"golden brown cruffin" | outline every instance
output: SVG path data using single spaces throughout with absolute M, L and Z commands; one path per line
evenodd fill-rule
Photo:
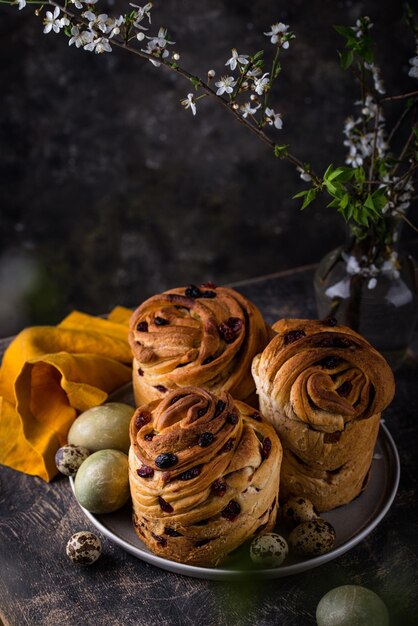
M 276 521 L 282 448 L 275 430 L 263 420 L 258 412 L 223 391 L 217 397 L 205 390 L 193 387 L 185 387 L 137 409 L 130 423 L 129 477 L 133 506 L 133 523 L 138 536 L 153 552 L 171 560 L 201 566 L 215 566 L 224 561 L 231 552 L 258 533 L 272 530 Z
M 222 390 L 229 392 L 237 399 L 251 403 L 256 402 L 255 386 L 251 373 L 252 358 L 268 344 L 269 330 L 257 307 L 233 289 L 217 287 L 211 282 L 202 285 L 177 288 L 152 297 L 138 307 L 131 317 L 130 324 L 129 340 L 133 353 L 133 383 L 136 406 L 161 398 L 169 391 L 189 385 L 203 387 L 216 394 Z
M 308 497 L 319 511 L 325 511 L 349 502 L 359 494 L 366 485 L 379 427 L 380 415 L 394 397 L 394 377 L 385 359 L 361 336 L 347 327 L 336 325 L 336 320 L 318 321 L 294 319 L 277 321 L 273 326 L 276 335 L 263 352 L 255 357 L 252 367 L 262 414 L 276 428 L 283 446 L 283 460 L 281 474 L 281 495 L 285 498 L 296 496 Z

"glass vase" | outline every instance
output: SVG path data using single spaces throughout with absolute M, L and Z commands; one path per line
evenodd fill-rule
M 378 350 L 383 354 L 392 368 L 396 369 L 404 359 L 407 348 L 412 339 L 417 317 L 418 291 L 415 260 L 409 255 L 400 253 L 392 246 L 377 253 L 374 248 L 372 256 L 369 249 L 365 248 L 366 242 L 352 242 L 347 246 L 341 246 L 328 253 L 319 264 L 314 277 L 314 287 L 319 318 L 334 317 L 341 323 L 360 333 Z

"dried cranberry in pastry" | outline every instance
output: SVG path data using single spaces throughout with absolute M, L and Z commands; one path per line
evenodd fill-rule
M 198 444 L 201 447 L 206 447 L 210 445 L 214 440 L 214 436 L 213 434 L 209 432 L 205 432 L 199 437 Z
M 215 418 L 219 416 L 224 410 L 226 406 L 226 403 L 221 400 L 218 400 L 215 409 L 214 416 Z
M 201 470 L 201 466 L 196 466 L 194 467 L 189 469 L 184 472 L 178 476 L 178 479 L 183 481 L 187 481 L 197 477 L 200 474 Z
M 221 497 L 225 494 L 227 489 L 227 485 L 225 481 L 220 478 L 219 477 L 212 485 L 212 489 L 216 496 Z
M 161 508 L 163 512 L 170 513 L 172 513 L 174 510 L 172 506 L 160 496 L 158 496 L 158 501 Z
M 238 415 L 235 413 L 231 413 L 227 416 L 226 421 L 229 423 L 233 425 L 237 424 L 238 420 Z
M 334 317 L 328 317 L 330 318 L 326 318 L 323 322 L 323 324 L 331 327 L 335 327 L 338 323 L 337 319 Z
M 183 536 L 181 533 L 175 530 L 168 527 L 165 527 L 164 529 L 164 533 L 169 536 L 174 537 L 179 537 Z
M 261 422 L 262 420 L 261 415 L 257 412 L 255 412 L 248 416 L 255 420 Z
M 165 547 L 167 546 L 167 542 L 165 538 L 161 536 L 159 536 L 151 532 L 152 537 L 154 538 L 157 543 L 163 547 Z
M 144 439 L 147 441 L 152 441 L 153 437 L 154 439 L 155 433 L 149 433 L 145 435 L 144 434 Z
M 217 286 L 214 282 L 210 281 L 203 283 L 199 286 L 202 288 L 207 289 L 216 289 L 217 287 Z
M 221 516 L 230 521 L 234 521 L 240 513 L 241 512 L 241 508 L 238 502 L 231 500 L 227 505 L 221 512 Z
M 148 332 L 148 323 L 145 321 L 141 321 L 143 322 L 139 322 L 136 327 L 137 331 L 142 332 Z
M 191 298 L 200 298 L 201 296 L 201 290 L 195 285 L 191 284 L 185 289 L 185 293 L 186 297 Z
M 226 343 L 231 343 L 235 341 L 239 332 L 243 326 L 243 321 L 239 318 L 235 317 L 231 317 L 225 322 L 223 322 L 219 325 L 218 330 L 221 337 Z
M 351 341 L 344 337 L 340 337 L 326 337 L 320 340 L 315 346 L 321 347 L 342 348 L 347 348 L 353 345 Z
M 266 437 L 263 442 L 262 447 L 262 453 L 261 453 L 263 460 L 265 460 L 269 457 L 272 447 L 272 443 L 269 437 Z
M 174 454 L 169 452 L 165 452 L 167 453 L 162 453 L 157 456 L 155 460 L 155 463 L 159 469 L 166 469 L 170 468 L 175 465 L 178 461 L 178 457 Z
M 151 421 L 151 414 L 147 412 L 143 411 L 136 417 L 135 422 L 135 426 L 138 430 L 140 429 Z
M 202 361 L 202 365 L 210 364 L 210 363 L 214 361 L 216 357 L 213 355 L 211 355 Z
M 306 336 L 305 330 L 301 329 L 296 329 L 288 332 L 284 335 L 284 341 L 285 345 L 288 345 Z
M 342 383 L 342 385 L 337 389 L 337 393 L 342 397 L 347 397 L 351 391 L 352 389 L 352 384 L 350 381 L 346 381 Z
M 209 407 L 208 408 L 208 404 L 206 407 L 203 407 L 198 410 L 198 417 L 200 417 L 204 416 L 207 412 Z
M 173 397 L 170 402 L 170 405 L 172 405 L 174 404 L 184 397 L 184 395 L 177 395 Z
M 145 478 L 152 478 L 154 475 L 154 470 L 150 467 L 143 464 L 138 470 L 137 468 L 137 473 L 140 477 Z
M 154 323 L 158 326 L 162 326 L 170 324 L 168 323 L 170 322 L 166 319 L 159 316 L 156 316 L 154 319 Z
M 337 367 L 342 361 L 343 360 L 339 357 L 335 356 L 328 356 L 330 357 L 326 357 L 319 362 L 319 364 L 323 367 L 327 369 L 333 369 Z
M 143 376 L 144 375 L 144 371 L 140 368 L 138 368 L 137 372 L 139 376 Z
M 216 293 L 214 291 L 210 290 L 206 290 L 201 293 L 201 297 L 206 298 L 214 298 L 216 297 Z
M 225 452 L 229 451 L 233 448 L 234 438 L 229 438 L 223 447 L 221 451 L 221 452 Z
M 167 388 L 162 385 L 161 385 L 154 386 L 155 389 L 162 393 L 163 393 L 167 392 Z

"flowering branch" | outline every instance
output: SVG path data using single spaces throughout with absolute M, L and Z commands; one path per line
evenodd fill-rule
M 46 5 L 55 10 L 47 11 L 43 20 L 45 33 L 64 31 L 69 38 L 69 44 L 97 54 L 112 51 L 112 46 L 125 50 L 150 62 L 157 67 L 162 66 L 192 83 L 196 93 L 190 93 L 181 101 L 181 105 L 196 115 L 198 101 L 207 96 L 216 101 L 230 112 L 234 118 L 272 150 L 276 156 L 292 163 L 310 188 L 293 196 L 302 199 L 302 209 L 308 206 L 320 193 L 325 192 L 331 197 L 330 207 L 335 207 L 352 226 L 358 238 L 368 235 L 370 230 L 381 232 L 390 217 L 408 208 L 414 190 L 412 178 L 418 164 L 418 128 L 414 125 L 399 158 L 395 160 L 390 152 L 390 141 L 418 100 L 418 90 L 398 95 L 386 96 L 379 68 L 374 62 L 370 32 L 373 25 L 367 17 L 360 18 L 353 27 L 337 26 L 336 31 L 345 38 L 345 48 L 340 54 L 340 62 L 343 69 L 354 69 L 361 85 L 361 99 L 354 104 L 361 109 L 356 116 L 347 118 L 344 129 L 344 144 L 349 149 L 345 166 L 335 167 L 331 164 L 322 176 L 315 173 L 309 163 L 305 163 L 289 151 L 289 146 L 279 144 L 264 132 L 266 124 L 280 131 L 283 126 L 282 115 L 269 106 L 271 91 L 282 70 L 279 60 L 282 51 L 287 49 L 295 36 L 286 24 L 277 21 L 264 35 L 269 38 L 273 51 L 270 72 L 265 71 L 265 52 L 261 50 L 252 55 L 239 53 L 235 47 L 225 65 L 229 71 L 211 86 L 216 71 L 209 69 L 206 81 L 191 73 L 179 65 L 180 54 L 168 50 L 176 43 L 168 39 L 167 29 L 160 27 L 156 35 L 148 35 L 151 18 L 152 2 L 139 6 L 131 3 L 133 10 L 116 18 L 100 13 L 96 6 L 99 0 L 65 0 L 64 5 L 54 0 L 0 0 L 1 3 L 18 5 L 19 11 L 29 4 L 43 5 L 35 12 L 38 16 Z M 406 109 L 388 136 L 386 132 L 383 103 L 407 100 Z M 417 37 L 417 55 L 410 60 L 411 68 L 408 75 L 418 79 L 418 34 L 411 12 L 407 17 Z M 401 165 L 405 168 L 400 177 L 394 176 Z M 144 48 L 133 45 L 143 41 Z M 77 15 L 74 9 L 82 10 Z

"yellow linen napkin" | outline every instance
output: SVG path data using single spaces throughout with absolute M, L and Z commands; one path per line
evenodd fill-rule
M 57 449 L 65 443 L 70 426 L 79 413 L 104 402 L 112 392 L 131 380 L 131 364 L 132 356 L 128 341 L 128 321 L 132 311 L 118 306 L 105 320 L 75 311 L 69 315 L 57 326 L 41 326 L 24 329 L 7 348 L 0 371 L 0 463 L 29 474 L 39 476 L 48 481 L 57 473 L 54 458 Z

